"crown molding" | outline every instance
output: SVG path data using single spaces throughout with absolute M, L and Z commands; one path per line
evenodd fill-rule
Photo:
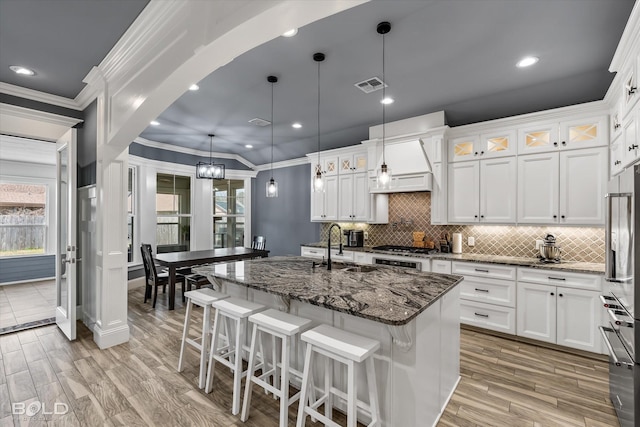
M 0 103 L 0 115 L 5 116 L 10 116 L 33 120 L 70 128 L 83 121 L 83 119 L 75 118 L 27 108 L 4 103 Z
M 216 152 L 212 152 L 188 148 L 150 140 L 138 136 L 133 142 L 152 148 L 193 155 L 203 157 L 209 157 L 211 155 L 217 158 L 221 158 L 235 160 L 254 170 L 256 169 L 256 165 L 250 162 L 241 156 L 237 154 Z
M 182 174 L 191 176 L 195 178 L 195 165 L 185 165 L 156 160 L 129 154 L 129 166 L 144 166 L 151 167 L 158 170 Z M 225 174 L 227 179 L 255 178 L 258 172 L 253 170 L 244 170 L 226 169 Z
M 620 72 L 627 59 L 632 59 L 631 53 L 637 49 L 637 46 L 640 42 L 640 2 L 636 1 L 626 25 L 611 62 L 609 69 L 610 72 Z
M 255 169 L 257 171 L 267 171 L 272 169 L 276 169 L 289 167 L 301 165 L 310 163 L 309 159 L 305 157 L 301 158 L 296 158 L 282 161 L 273 163 L 273 167 L 270 163 L 256 166 Z
M 6 94 L 45 103 L 75 110 L 82 111 L 82 109 L 74 99 L 64 97 L 43 92 L 14 85 L 8 83 L 0 82 L 0 93 Z

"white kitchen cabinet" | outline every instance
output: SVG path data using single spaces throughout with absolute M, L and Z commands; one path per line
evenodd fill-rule
M 610 177 L 615 176 L 623 170 L 623 160 L 625 156 L 623 143 L 623 139 L 624 138 L 620 137 L 611 143 L 609 150 Z
M 547 285 L 531 284 L 518 282 L 517 287 L 517 335 L 551 343 L 556 343 L 556 287 Z
M 640 108 L 639 111 L 628 116 L 623 123 L 622 136 L 623 140 L 622 145 L 622 167 L 626 167 L 634 163 L 640 158 L 640 138 L 638 137 L 639 129 L 637 116 L 640 116 Z
M 321 159 L 321 163 L 323 166 L 322 172 L 324 176 L 334 176 L 338 174 L 339 168 L 339 161 L 337 156 L 322 156 Z
M 507 129 L 503 130 L 488 131 L 480 135 L 472 135 L 451 139 L 449 142 L 449 161 L 452 162 L 511 156 L 516 155 L 516 131 Z
M 324 176 L 324 191 L 315 191 L 311 190 L 311 221 L 334 221 L 338 219 L 338 176 Z
M 364 252 L 354 252 L 354 262 L 360 264 L 371 264 L 372 260 L 372 254 Z
M 478 159 L 479 145 L 479 135 L 471 135 L 467 136 L 450 139 L 448 143 L 448 149 L 449 153 L 448 158 L 450 163 L 461 161 L 476 160 Z
M 368 156 L 366 151 L 355 153 L 346 153 L 339 156 L 339 174 L 367 172 L 367 156 Z
M 623 84 L 622 83 L 623 118 L 632 111 L 636 103 L 640 97 L 638 87 L 638 72 L 637 74 L 638 61 L 630 61 L 630 63 L 626 69 L 622 72 Z
M 504 223 L 516 223 L 516 157 L 505 157 L 478 161 L 453 163 L 449 165 L 449 222 Z
M 451 261 L 443 260 L 437 260 L 433 259 L 432 261 L 431 259 L 431 272 L 435 273 L 446 274 L 452 274 L 452 265 Z
M 545 122 L 533 123 L 518 129 L 518 155 L 547 152 L 555 152 L 560 150 L 589 148 L 606 145 L 608 140 L 607 135 L 608 128 L 606 116 L 574 119 L 560 122 Z
M 607 147 L 578 150 L 574 150 L 558 153 L 543 153 L 518 157 L 518 210 L 517 215 L 518 223 L 529 224 L 563 224 L 600 225 L 604 223 L 604 211 L 603 204 L 607 178 Z
M 622 132 L 622 120 L 623 114 L 622 110 L 623 100 L 619 99 L 611 111 L 610 118 L 610 140 L 612 141 L 618 137 L 619 137 Z
M 576 289 L 558 287 L 557 290 L 556 308 L 557 312 L 557 344 L 589 351 L 600 353 L 602 349 L 601 346 L 601 337 L 598 331 L 598 327 L 601 323 L 600 318 L 602 312 L 599 298 L 600 292 Z
M 355 222 L 353 221 L 363 222 L 367 221 L 368 215 L 368 205 L 370 197 L 368 191 L 368 179 L 366 173 L 353 173 L 343 174 L 341 173 L 338 177 L 339 186 L 338 191 L 339 202 L 338 203 L 338 220 Z
M 321 259 L 327 256 L 327 252 L 325 248 L 312 247 L 308 246 L 302 246 L 301 249 L 301 256 L 306 257 L 319 258 Z
M 516 334 L 516 327 L 515 310 L 514 308 L 460 299 L 460 321 L 461 323 L 510 334 Z

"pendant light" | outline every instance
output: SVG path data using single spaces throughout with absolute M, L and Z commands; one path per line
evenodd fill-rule
M 315 53 L 313 56 L 313 60 L 317 62 L 318 70 L 317 74 L 318 78 L 317 83 L 317 134 L 318 156 L 318 162 L 315 168 L 315 174 L 313 184 L 313 188 L 314 192 L 320 192 L 324 191 L 324 181 L 322 175 L 322 167 L 320 161 L 320 63 L 325 60 L 325 55 L 322 53 Z
M 225 179 L 225 164 L 215 164 L 212 159 L 213 137 L 216 135 L 212 134 L 207 134 L 210 138 L 210 159 L 209 163 L 202 162 L 198 162 L 196 166 L 196 179 Z
M 273 129 L 274 128 L 273 113 L 274 96 L 273 95 L 274 85 L 278 80 L 278 78 L 274 76 L 268 76 L 267 80 L 271 85 L 271 150 L 271 176 L 270 180 L 266 184 L 266 197 L 270 198 L 274 198 L 278 197 L 278 186 L 277 182 L 273 179 L 273 148 L 274 144 Z
M 389 189 L 391 184 L 391 170 L 387 165 L 385 159 L 385 102 L 382 102 L 382 163 L 380 167 L 377 171 L 377 189 Z M 382 100 L 386 100 L 385 88 L 387 87 L 385 76 L 385 34 L 389 33 L 391 27 L 390 23 L 385 21 L 378 24 L 377 27 L 377 32 L 382 35 L 382 79 L 383 83 L 382 88 Z

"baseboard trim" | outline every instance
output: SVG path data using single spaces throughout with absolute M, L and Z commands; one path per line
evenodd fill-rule
M 93 334 L 94 340 L 100 349 L 104 349 L 127 342 L 129 341 L 130 331 L 129 326 L 125 324 L 119 327 L 107 330 L 103 330 L 95 323 L 93 330 Z

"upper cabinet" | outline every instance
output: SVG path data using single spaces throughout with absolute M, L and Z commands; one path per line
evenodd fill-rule
M 364 151 L 360 153 L 351 154 L 347 154 L 339 156 L 339 173 L 341 174 L 352 173 L 367 172 L 367 153 L 368 152 Z
M 449 161 L 452 162 L 510 156 L 516 154 L 516 134 L 515 130 L 498 130 L 484 133 L 480 135 L 471 135 L 463 137 L 455 138 L 449 141 Z
M 545 152 L 552 152 L 558 150 L 588 148 L 606 145 L 607 141 L 607 118 L 602 116 L 584 119 L 578 119 L 560 122 L 541 122 L 521 127 L 518 132 L 518 154 L 540 153 Z
M 640 97 L 638 86 L 638 62 L 640 62 L 640 55 L 638 55 L 638 60 L 631 62 L 622 74 L 622 86 L 623 92 L 622 96 L 623 108 L 623 116 L 625 116 L 632 111 L 634 106 Z

